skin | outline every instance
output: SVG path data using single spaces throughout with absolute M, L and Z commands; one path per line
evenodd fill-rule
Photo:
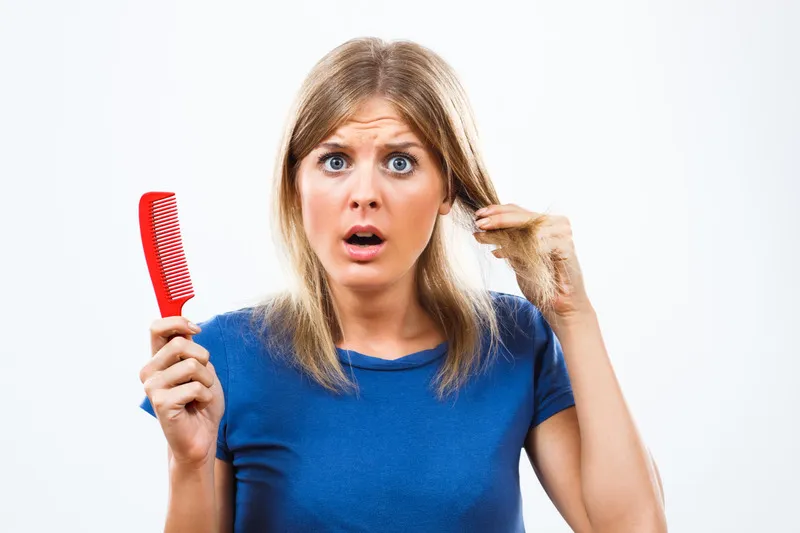
M 336 162 L 317 160 L 330 149 L 319 147 L 301 161 L 298 183 L 305 230 L 328 275 L 341 314 L 345 336 L 340 346 L 390 359 L 437 345 L 445 338 L 419 304 L 414 290 L 413 267 L 429 239 L 437 216 L 450 213 L 442 179 L 432 153 L 424 147 L 404 148 L 418 160 L 413 175 L 393 175 L 391 168 L 406 173 L 405 158 L 384 145 L 388 143 L 422 142 L 387 102 L 374 98 L 361 107 L 356 116 L 324 141 L 347 145 Z M 666 532 L 661 482 L 656 465 L 639 436 L 612 369 L 593 307 L 586 293 L 568 218 L 547 216 L 536 236 L 541 246 L 563 257 L 557 270 L 562 288 L 552 310 L 545 316 L 562 346 L 577 406 L 552 416 L 529 432 L 523 445 L 534 469 L 550 499 L 574 531 L 582 533 Z M 230 464 L 214 458 L 216 426 L 225 403 L 207 352 L 191 341 L 191 325 L 183 316 L 157 320 L 151 328 L 153 357 L 140 374 L 170 444 L 170 500 L 166 531 L 233 531 L 233 472 Z M 511 204 L 489 206 L 476 212 L 479 242 L 492 245 L 492 230 L 520 226 L 541 215 Z M 371 224 L 383 230 L 387 245 L 380 256 L 371 262 L 356 262 L 347 255 L 341 241 L 353 224 Z M 514 258 L 514 250 L 494 250 L 496 257 L 509 259 L 520 280 L 524 280 L 526 265 Z M 199 402 L 199 408 L 188 412 L 184 406 L 191 401 Z M 528 288 L 521 281 L 520 288 L 530 300 Z
M 438 215 L 446 215 L 451 208 L 434 154 L 424 145 L 420 137 L 401 118 L 389 103 L 381 99 L 372 99 L 362 105 L 356 115 L 321 143 L 338 143 L 344 147 L 319 146 L 302 160 L 298 173 L 298 188 L 306 235 L 324 267 L 341 313 L 344 335 L 341 347 L 392 359 L 444 341 L 444 336 L 418 302 L 414 288 L 414 265 L 429 241 Z M 356 224 L 373 225 L 380 229 L 385 239 L 384 249 L 378 257 L 368 262 L 354 261 L 345 251 L 343 240 L 349 229 Z M 399 149 L 386 147 L 390 143 L 416 143 Z M 403 151 L 417 159 L 416 163 L 399 152 Z M 327 155 L 328 159 L 320 163 L 319 158 Z

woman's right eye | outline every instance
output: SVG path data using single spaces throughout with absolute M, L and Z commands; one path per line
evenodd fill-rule
M 321 158 L 321 162 L 325 171 L 335 173 L 339 172 L 346 167 L 346 162 L 343 157 L 339 155 L 334 154 L 332 155 L 326 155 Z

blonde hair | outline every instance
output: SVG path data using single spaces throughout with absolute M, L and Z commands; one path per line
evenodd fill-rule
M 322 264 L 311 247 L 304 232 L 295 175 L 302 159 L 355 113 L 360 103 L 375 96 L 387 99 L 438 157 L 456 225 L 474 232 L 474 210 L 500 201 L 478 150 L 478 140 L 473 113 L 461 83 L 447 63 L 431 50 L 408 40 L 387 42 L 377 38 L 356 38 L 334 48 L 316 64 L 306 78 L 292 106 L 281 143 L 275 169 L 274 209 L 277 244 L 289 261 L 294 288 L 273 296 L 256 306 L 252 317 L 260 324 L 273 354 L 282 354 L 322 386 L 335 393 L 358 388 L 345 373 L 335 348 L 342 335 L 342 328 Z M 490 292 L 467 285 L 450 266 L 441 221 L 438 217 L 431 238 L 416 265 L 416 282 L 420 303 L 443 330 L 448 340 L 448 351 L 440 371 L 433 380 L 439 399 L 456 391 L 481 368 L 482 355 L 495 355 L 501 339 L 496 310 Z M 521 229 L 494 231 L 502 248 L 516 250 L 515 259 L 527 262 L 534 276 L 524 281 L 534 290 L 536 307 L 543 308 L 557 292 L 551 257 L 541 251 L 532 235 L 540 222 L 539 218 Z

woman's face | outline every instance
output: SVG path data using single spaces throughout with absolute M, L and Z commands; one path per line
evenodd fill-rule
M 449 213 L 450 205 L 445 199 L 445 187 L 437 161 L 415 133 L 401 118 L 390 103 L 380 98 L 373 98 L 360 107 L 354 117 L 335 131 L 302 160 L 297 176 L 304 228 L 308 239 L 333 283 L 355 290 L 377 290 L 391 285 L 412 272 L 412 268 L 429 241 L 437 215 Z

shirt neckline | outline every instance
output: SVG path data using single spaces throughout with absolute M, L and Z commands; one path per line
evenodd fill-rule
M 352 350 L 336 347 L 339 358 L 342 362 L 354 367 L 379 370 L 401 370 L 419 367 L 429 363 L 441 357 L 447 350 L 448 342 L 444 341 L 435 347 L 411 353 L 396 359 L 390 360 L 368 355 Z

